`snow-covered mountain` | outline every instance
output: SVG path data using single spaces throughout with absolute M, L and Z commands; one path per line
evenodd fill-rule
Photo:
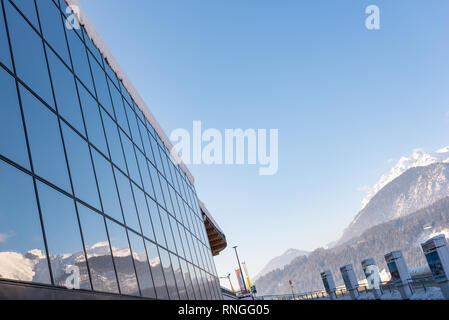
M 295 249 L 288 249 L 285 253 L 270 260 L 260 272 L 256 275 L 254 279 L 256 280 L 262 276 L 272 271 L 277 269 L 281 269 L 286 265 L 290 263 L 296 258 L 300 256 L 307 256 L 308 252 Z
M 401 175 L 408 170 L 415 167 L 422 167 L 427 166 L 431 164 L 439 162 L 444 163 L 449 163 L 449 146 L 446 147 L 441 149 L 434 152 L 427 153 L 419 149 L 414 150 L 414 151 L 410 157 L 402 157 L 398 162 L 389 172 L 382 176 L 378 182 L 371 188 L 367 192 L 367 193 L 362 202 L 362 210 L 378 192 L 389 183 Z
M 406 215 L 428 206 L 449 195 L 449 146 L 432 153 L 427 153 L 420 150 L 415 150 L 411 157 L 403 157 L 399 161 L 388 173 L 381 177 L 379 181 L 367 194 L 364 200 L 362 209 L 357 215 L 348 227 L 344 230 L 343 235 L 334 245 L 341 244 L 359 235 L 369 228 L 374 226 Z

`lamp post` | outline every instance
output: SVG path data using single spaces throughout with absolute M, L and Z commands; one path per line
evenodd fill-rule
M 232 247 L 234 248 L 236 255 L 236 257 L 238 262 L 240 273 L 240 274 L 242 277 L 243 278 L 243 276 L 242 270 L 240 262 L 237 251 L 237 246 Z M 245 292 L 248 292 L 244 279 L 243 279 L 242 279 L 243 284 Z
M 237 294 L 233 286 L 230 278 L 231 274 L 230 272 L 226 277 L 218 277 L 221 279 L 228 279 L 228 280 L 230 284 L 230 286 L 234 294 L 234 295 L 238 295 Z

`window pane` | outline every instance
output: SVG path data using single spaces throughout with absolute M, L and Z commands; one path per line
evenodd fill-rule
M 168 249 L 175 253 L 177 252 L 176 249 L 173 236 L 168 218 L 168 215 L 166 211 L 162 209 L 161 208 L 160 213 L 161 219 L 163 226 L 167 243 L 167 245 Z
M 126 167 L 120 140 L 118 132 L 118 128 L 114 121 L 102 110 L 101 112 L 103 120 L 108 144 L 112 160 L 122 171 L 126 172 Z
M 141 181 L 140 176 L 137 165 L 137 163 L 132 142 L 128 139 L 129 138 L 122 133 L 124 132 L 120 132 L 122 139 L 123 147 L 126 160 L 130 177 L 133 181 L 139 185 L 141 185 Z
M 168 189 L 168 185 L 166 180 L 160 175 L 160 180 L 164 196 L 166 207 L 167 211 L 172 214 L 173 214 L 173 208 L 170 196 Z
M 154 284 L 156 291 L 158 299 L 169 299 L 169 297 L 162 268 L 159 254 L 157 246 L 146 239 L 145 242 L 147 249 L 148 257 L 152 273 Z
M 110 162 L 105 159 L 104 157 L 94 150 L 92 152 L 95 168 L 97 174 L 100 193 L 104 211 L 104 213 L 120 222 L 123 222 L 123 218 L 121 210 L 117 191 L 115 181 L 112 170 L 112 166 Z
M 109 245 L 108 237 L 106 232 L 104 219 L 101 215 L 78 203 L 78 209 L 84 240 L 93 287 L 95 291 L 118 293 L 118 288 L 116 276 L 113 263 Z
M 100 114 L 99 108 L 97 103 L 94 99 L 82 85 L 78 81 L 78 87 L 86 125 L 88 137 L 89 141 L 97 147 L 103 154 L 108 156 L 108 153 L 105 136 L 101 119 Z
M 131 249 L 133 253 L 134 262 L 136 267 L 137 275 L 142 296 L 152 298 L 156 298 L 155 288 L 154 287 L 151 273 L 149 263 L 144 244 L 143 238 L 132 232 L 129 232 L 129 236 L 131 245 Z
M 186 290 L 188 297 L 188 299 L 193 300 L 195 300 L 195 295 L 192 281 L 190 275 L 187 265 L 186 261 L 185 261 L 182 259 L 180 259 L 181 268 L 185 282 Z
M 182 240 L 186 260 L 193 262 L 192 261 L 192 257 L 188 241 L 186 236 L 186 232 L 185 228 L 180 225 L 179 226 L 179 230 L 181 237 L 181 242 Z
M 12 6 L 8 1 L 4 1 L 7 16 L 9 30 L 15 30 L 10 33 L 12 49 L 13 51 L 17 75 L 33 90 L 41 96 L 48 104 L 53 105 L 53 100 L 49 76 L 44 54 L 42 40 L 29 25 Z
M 151 196 L 154 198 L 154 193 L 152 184 L 147 165 L 147 161 L 144 156 L 140 151 L 136 150 L 137 158 L 143 183 L 143 187 L 146 192 Z
M 84 44 L 78 36 L 74 30 L 67 30 L 67 33 L 72 59 L 74 71 L 79 78 L 90 91 L 91 93 L 95 93 L 94 92 L 91 74 L 86 51 Z
M 206 298 L 202 296 L 202 292 L 200 289 L 200 288 L 197 276 L 195 270 L 194 266 L 192 264 L 188 263 L 189 272 L 191 277 L 194 289 L 195 295 L 197 300 L 201 300 Z
M 173 270 L 178 290 L 180 299 L 183 300 L 187 300 L 188 298 L 184 282 L 183 275 L 180 265 L 178 257 L 172 254 L 170 254 L 170 256 L 172 263 Z
M 112 248 L 112 252 L 115 263 L 120 289 L 122 294 L 126 294 L 138 296 L 139 292 L 132 258 L 125 229 L 117 224 L 107 219 L 107 224 Z
M 41 227 L 32 178 L 0 160 L 0 234 L 3 240 L 0 243 L 0 277 L 8 279 L 49 284 L 51 282 Z
M 4 18 L 3 13 L 2 6 L 0 3 L 0 62 L 4 63 L 10 70 L 14 69 L 12 67 L 9 48 L 9 44 L 8 42 L 6 30 L 4 22 Z M 27 0 L 23 0 L 21 1 L 25 1 Z
M 159 176 L 154 166 L 150 164 L 149 163 L 149 168 L 151 177 L 153 184 L 154 190 L 156 197 L 157 202 L 162 205 L 165 206 L 164 198 L 163 198 L 161 186 L 160 185 Z
M 74 76 L 71 72 L 53 52 L 48 51 L 48 59 L 51 72 L 58 111 L 59 114 L 81 133 L 85 135 L 83 119 L 76 89 Z
M 38 10 L 43 33 L 45 39 L 49 42 L 52 47 L 64 61 L 68 64 L 70 64 L 66 40 L 64 30 L 62 18 L 59 10 L 52 1 L 37 1 Z
M 137 119 L 135 114 L 127 104 L 125 104 L 126 106 L 126 110 L 128 115 L 128 119 L 131 130 L 132 136 L 132 138 L 135 144 L 142 150 L 143 150 L 143 146 L 140 134 L 137 123 Z
M 0 84 L 1 88 L 0 93 L 0 99 L 1 103 L 0 112 L 0 153 L 5 156 L 26 168 L 29 169 L 29 163 L 25 137 L 17 94 L 15 82 L 11 76 L 2 68 L 0 68 Z
M 132 188 L 133 190 L 136 203 L 143 234 L 150 239 L 154 241 L 154 236 L 151 222 L 150 217 L 145 199 L 145 196 L 143 192 L 137 187 L 133 184 L 132 183 Z
M 147 197 L 147 201 L 150 212 L 150 214 L 153 225 L 156 241 L 159 245 L 166 246 L 165 238 L 164 236 L 162 224 L 159 213 L 159 209 L 157 204 L 151 198 Z
M 130 134 L 127 118 L 125 112 L 123 104 L 122 96 L 121 95 L 117 89 L 113 84 L 110 84 L 110 87 L 111 95 L 118 124 L 129 136 Z
M 169 294 L 171 300 L 178 300 L 179 298 L 175 280 L 171 263 L 168 252 L 165 249 L 159 248 L 162 267 L 163 269 Z
M 177 252 L 181 257 L 185 257 L 183 246 L 180 236 L 178 228 L 178 224 L 175 219 L 170 216 L 170 224 L 171 224 L 177 250 Z
M 42 183 L 38 183 L 39 200 L 43 218 L 53 277 L 55 285 L 72 289 L 91 289 L 84 251 L 77 217 L 73 199 L 69 198 L 50 187 Z
M 33 25 L 37 30 L 39 30 L 39 26 L 37 18 L 37 15 L 35 7 L 34 1 L 26 0 L 12 0 L 12 1 Z
M 58 123 L 57 116 L 53 113 L 39 101 L 27 90 L 20 86 L 22 101 L 30 146 L 32 155 L 32 159 L 35 173 L 59 187 L 70 193 L 71 191 L 66 162 Z
M 98 209 L 101 209 L 96 182 L 89 150 L 87 142 L 71 129 L 67 125 L 63 124 L 63 131 L 71 175 L 75 194 L 78 198 L 93 206 Z
M 114 117 L 114 113 L 112 107 L 107 84 L 106 79 L 106 75 L 103 70 L 94 58 L 91 57 L 90 62 L 95 83 L 95 87 L 97 92 L 98 99 L 101 105 L 108 111 L 110 115 Z
M 114 168 L 120 198 L 125 220 L 126 226 L 133 229 L 139 233 L 141 232 L 140 230 L 138 218 L 130 185 L 129 179 L 124 176 L 121 172 Z

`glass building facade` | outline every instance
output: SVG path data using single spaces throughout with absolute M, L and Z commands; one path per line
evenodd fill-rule
M 179 166 L 172 161 L 161 139 L 83 29 L 66 28 L 66 3 L 62 0 L 0 0 L 0 276 L 0 280 L 87 291 L 159 299 L 222 299 L 214 263 L 195 189 Z

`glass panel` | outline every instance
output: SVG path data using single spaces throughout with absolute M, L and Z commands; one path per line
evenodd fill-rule
M 170 215 L 170 221 L 172 228 L 173 234 L 175 239 L 175 243 L 177 248 L 177 251 L 180 256 L 185 258 L 185 255 L 182 242 L 178 228 L 178 224 L 175 219 L 173 219 Z
M 136 153 L 139 167 L 143 183 L 144 190 L 151 196 L 154 197 L 154 193 L 151 180 L 148 169 L 147 165 L 147 161 L 142 153 L 138 150 L 136 150 Z
M 88 261 L 93 288 L 96 291 L 118 293 L 118 286 L 110 249 L 109 242 L 105 226 L 104 217 L 79 203 L 78 204 L 78 210 Z
M 151 177 L 153 184 L 154 190 L 156 197 L 157 202 L 162 205 L 165 206 L 164 198 L 163 197 L 162 190 L 160 185 L 159 176 L 154 166 L 149 163 L 149 168 Z
M 113 103 L 117 121 L 120 127 L 129 135 L 130 135 L 127 118 L 126 115 L 123 104 L 122 96 L 114 85 L 110 83 L 110 90 Z
M 92 154 L 97 175 L 98 179 L 98 182 L 104 213 L 115 219 L 120 222 L 123 222 L 123 218 L 117 191 L 115 181 L 112 170 L 112 166 L 110 162 L 105 159 L 104 157 L 94 150 L 92 150 Z
M 35 5 L 34 1 L 26 0 L 12 0 L 12 1 L 19 9 L 24 15 L 33 25 L 39 31 L 39 27 Z
M 104 124 L 108 145 L 112 160 L 122 171 L 126 172 L 126 167 L 120 140 L 118 132 L 118 128 L 114 121 L 102 110 L 101 112 Z
M 80 229 L 74 204 L 74 200 L 69 198 L 52 188 L 39 182 L 38 185 L 39 200 L 43 218 L 52 271 L 55 285 L 72 289 L 84 289 L 91 290 L 90 283 L 82 241 L 80 233 Z
M 33 90 L 41 96 L 48 104 L 53 105 L 53 100 L 48 71 L 43 49 L 43 44 L 41 39 L 30 26 L 19 14 L 8 1 L 4 1 L 5 9 L 7 13 L 7 17 L 9 30 L 15 30 L 10 33 L 12 49 L 14 57 L 17 75 Z
M 140 176 L 137 165 L 136 156 L 135 158 L 134 148 L 132 143 L 126 135 L 124 135 L 122 131 L 120 133 L 122 138 L 122 142 L 125 156 L 128 167 L 129 174 L 132 180 L 139 185 L 141 185 L 141 181 Z
M 0 241 L 0 278 L 23 281 L 50 284 L 50 276 L 41 227 L 33 182 L 31 177 L 0 160 L 0 234 L 2 241 Z
M 32 159 L 35 173 L 68 192 L 71 193 L 71 189 L 68 174 L 66 159 L 64 153 L 57 116 L 53 113 L 39 101 L 27 90 L 20 86 L 21 94 L 30 147 L 32 155 Z
M 146 239 L 145 242 L 148 254 L 148 257 L 152 273 L 154 284 L 156 291 L 158 299 L 169 299 L 169 297 L 162 268 L 159 254 L 157 246 Z
M 4 22 L 4 18 L 3 13 L 2 6 L 0 3 L 0 62 L 4 63 L 10 70 L 14 69 L 12 67 L 10 53 L 10 49 L 9 45 L 5 26 Z M 24 1 L 29 2 L 26 0 L 21 0 Z
M 161 176 L 163 175 L 159 175 L 162 188 L 166 205 L 166 210 L 172 214 L 173 214 L 173 208 L 168 189 L 168 185 L 166 180 Z
M 170 254 L 170 256 L 172 263 L 173 270 L 178 290 L 179 296 L 181 300 L 187 300 L 188 298 L 184 282 L 183 275 L 180 265 L 178 257 L 172 254 Z
M 142 296 L 152 298 L 156 298 L 156 295 L 151 273 L 149 263 L 144 244 L 143 238 L 132 232 L 129 232 L 130 243 L 133 254 L 134 262 L 136 268 L 138 280 Z
M 181 240 L 183 244 L 185 255 L 186 260 L 193 262 L 192 261 L 192 256 L 190 250 L 189 244 L 186 236 L 186 232 L 185 228 L 180 225 L 179 226 L 179 231 L 181 236 Z
M 84 124 L 75 84 L 75 79 L 72 72 L 70 71 L 52 51 L 48 51 L 48 59 L 52 77 L 52 81 L 54 89 L 58 113 L 83 135 L 85 135 Z
M 143 150 L 143 146 L 140 134 L 137 123 L 137 119 L 135 113 L 131 110 L 127 104 L 125 108 L 127 112 L 129 124 L 131 129 L 132 137 L 133 140 L 136 145 L 142 150 Z
M 17 90 L 14 79 L 2 68 L 0 68 L 0 99 L 1 103 L 0 112 L 0 138 L 0 153 L 24 167 L 28 169 L 30 168 L 28 157 L 25 137 L 20 109 L 17 94 Z M 8 137 L 8 139 L 2 138 L 4 137 Z
M 96 146 L 104 155 L 108 156 L 108 152 L 102 122 L 101 120 L 99 108 L 97 103 L 94 99 L 82 85 L 78 81 L 78 87 L 86 125 L 88 137 L 90 142 Z
M 130 183 L 129 179 L 124 176 L 121 172 L 114 168 L 119 194 L 124 215 L 125 221 L 126 226 L 133 229 L 139 233 L 141 232 L 140 229 L 139 222 L 137 214 L 133 196 L 131 190 Z
M 115 117 L 114 112 L 112 108 L 109 92 L 106 80 L 106 75 L 104 71 L 100 66 L 95 59 L 91 57 L 90 61 L 95 84 L 95 86 L 99 102 L 109 113 L 111 116 Z
M 147 197 L 146 196 L 148 205 L 150 212 L 150 214 L 153 225 L 156 241 L 159 245 L 166 246 L 166 244 L 162 226 L 162 223 L 159 214 L 159 209 L 157 205 L 151 198 Z
M 171 263 L 168 252 L 165 249 L 159 248 L 160 255 L 162 266 L 164 273 L 168 290 L 169 294 L 171 300 L 178 300 L 179 298 L 175 280 Z
M 186 261 L 185 261 L 182 259 L 180 259 L 181 269 L 182 269 L 186 287 L 187 291 L 188 298 L 191 300 L 195 300 L 195 295 L 193 285 L 189 271 L 187 265 Z
M 210 286 L 208 274 L 203 270 L 201 270 L 202 276 L 203 277 L 203 281 L 206 293 L 208 297 L 208 299 L 212 300 L 214 297 L 214 295 L 212 293 L 212 288 Z
M 208 298 L 207 294 L 206 294 L 204 286 L 201 272 L 199 268 L 195 266 L 194 267 L 196 276 L 200 293 L 201 293 L 202 299 L 203 300 L 207 300 Z
M 150 218 L 144 193 L 137 187 L 133 184 L 132 183 L 132 188 L 133 190 L 140 221 L 143 233 L 143 235 L 154 241 L 154 235 Z
M 71 175 L 75 194 L 78 198 L 93 206 L 98 209 L 101 209 L 96 182 L 89 150 L 88 143 L 71 129 L 67 125 L 63 124 L 63 131 Z
M 41 25 L 44 37 L 47 41 L 63 60 L 68 64 L 70 64 L 66 40 L 64 32 L 63 20 L 59 10 L 52 1 L 37 1 L 38 10 L 40 18 Z
M 73 64 L 74 72 L 84 84 L 90 91 L 92 93 L 94 93 L 92 78 L 86 51 L 84 44 L 78 36 L 75 31 L 71 30 L 67 30 L 67 35 Z
M 167 243 L 167 248 L 173 252 L 177 253 L 176 248 L 174 242 L 173 236 L 169 222 L 167 212 L 163 209 L 159 210 L 163 227 L 164 228 L 165 236 Z
M 133 262 L 125 229 L 117 224 L 107 219 L 107 224 L 112 248 L 112 252 L 117 272 L 121 293 L 130 295 L 139 296 L 139 291 Z
M 87 46 L 90 51 L 94 56 L 98 62 L 102 62 L 102 58 L 98 50 L 88 36 L 84 32 L 84 40 Z M 91 64 L 92 63 L 96 61 L 92 59 L 94 58 L 90 55 Z
M 201 300 L 204 299 L 200 290 L 199 284 L 197 276 L 195 272 L 195 269 L 192 264 L 188 263 L 189 272 L 191 277 L 195 294 L 197 300 Z

